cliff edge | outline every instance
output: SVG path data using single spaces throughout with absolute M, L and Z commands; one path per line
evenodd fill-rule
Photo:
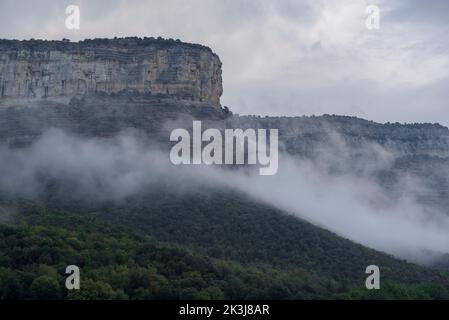
M 15 40 L 0 40 L 0 105 L 16 100 L 52 100 L 57 102 L 68 103 L 72 98 L 100 92 L 110 94 L 125 91 L 168 96 L 177 100 L 181 100 L 205 103 L 220 108 L 220 97 L 222 93 L 221 62 L 218 56 L 209 48 L 201 45 L 184 43 L 177 40 L 165 40 L 161 38 L 145 38 L 130 37 L 124 38 L 84 40 L 79 42 L 34 40 L 21 41 Z

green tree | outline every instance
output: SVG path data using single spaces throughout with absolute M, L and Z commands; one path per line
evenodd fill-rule
M 46 275 L 42 275 L 35 279 L 32 283 L 30 287 L 30 293 L 32 299 L 57 299 L 61 298 L 61 291 L 60 286 L 57 280 L 50 276 Z

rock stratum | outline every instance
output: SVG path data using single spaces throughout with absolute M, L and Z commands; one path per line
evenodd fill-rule
M 133 38 L 84 40 L 79 42 L 32 40 L 28 41 L 8 40 L 0 40 L 0 104 L 7 104 L 19 99 L 42 100 L 50 100 L 67 103 L 72 97 L 93 94 L 100 92 L 110 94 L 128 90 L 140 93 L 169 96 L 175 99 L 206 103 L 216 107 L 220 106 L 220 97 L 222 93 L 221 62 L 218 56 L 208 47 L 171 40 L 131 37 Z

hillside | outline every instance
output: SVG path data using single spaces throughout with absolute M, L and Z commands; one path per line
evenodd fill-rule
M 203 189 L 201 193 L 184 196 L 178 196 L 167 190 L 160 193 L 148 194 L 140 198 L 129 198 L 123 205 L 95 207 L 90 208 L 95 215 L 102 219 L 163 241 L 175 242 L 203 252 L 216 258 L 235 260 L 245 264 L 260 263 L 269 264 L 279 268 L 300 267 L 314 274 L 331 278 L 342 285 L 354 287 L 363 286 L 366 277 L 364 271 L 367 265 L 374 264 L 382 268 L 382 279 L 406 283 L 419 283 L 428 281 L 436 283 L 444 283 L 449 280 L 438 271 L 434 271 L 403 262 L 383 253 L 361 246 L 314 225 L 283 212 L 243 197 L 233 192 L 209 192 Z M 76 210 L 81 210 L 79 205 Z
M 88 39 L 80 42 L 0 40 L 0 298 L 211 299 L 388 298 L 446 298 L 449 287 L 448 262 L 447 231 L 449 212 L 449 129 L 438 124 L 383 124 L 354 117 L 330 115 L 300 117 L 238 116 L 219 102 L 222 91 L 221 62 L 210 48 L 178 41 L 149 38 Z M 192 129 L 192 120 L 201 120 L 202 128 L 279 129 L 280 171 L 272 180 L 256 180 L 247 166 L 227 166 L 218 170 L 212 166 L 175 166 L 169 161 L 170 133 L 175 128 Z M 83 270 L 85 290 L 67 293 L 63 288 L 63 268 L 69 264 L 78 264 Z M 383 290 L 375 293 L 365 291 L 365 268 L 372 264 L 380 267 Z M 422 263 L 439 269 L 421 266 L 401 260 L 402 250 L 394 257 L 385 253 L 397 244 L 411 250 L 413 259 L 424 251 L 431 257 Z
M 264 264 L 256 264 L 246 266 L 227 260 L 217 260 L 181 247 L 157 242 L 146 237 L 135 236 L 124 230 L 109 226 L 95 219 L 48 211 L 34 211 L 17 218 L 14 225 L 0 225 L 0 298 L 5 299 L 183 299 L 260 299 L 347 298 L 410 298 L 439 299 L 449 297 L 449 291 L 447 286 L 440 284 L 399 285 L 391 282 L 386 284 L 386 289 L 380 293 L 368 294 L 365 290 L 351 289 L 339 286 L 335 280 L 314 275 L 298 267 L 284 268 L 277 268 Z M 67 292 L 64 288 L 64 270 L 68 263 L 75 263 L 81 268 L 82 288 L 78 291 Z

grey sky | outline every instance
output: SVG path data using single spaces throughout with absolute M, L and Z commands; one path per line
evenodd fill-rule
M 439 122 L 449 126 L 449 1 L 389 0 L 334 0 L 330 1 L 312 0 L 192 0 L 76 1 L 44 0 L 38 1 L 0 0 L 0 38 L 82 39 L 86 38 L 124 36 L 159 36 L 208 45 L 218 54 L 223 62 L 224 93 L 221 104 L 228 105 L 235 113 L 248 114 L 293 115 L 330 113 L 354 115 L 377 121 L 422 122 Z M 65 30 L 65 7 L 70 4 L 79 4 L 81 12 L 81 30 L 75 31 Z M 368 4 L 377 4 L 381 11 L 380 30 L 368 30 L 365 26 L 365 9 Z

